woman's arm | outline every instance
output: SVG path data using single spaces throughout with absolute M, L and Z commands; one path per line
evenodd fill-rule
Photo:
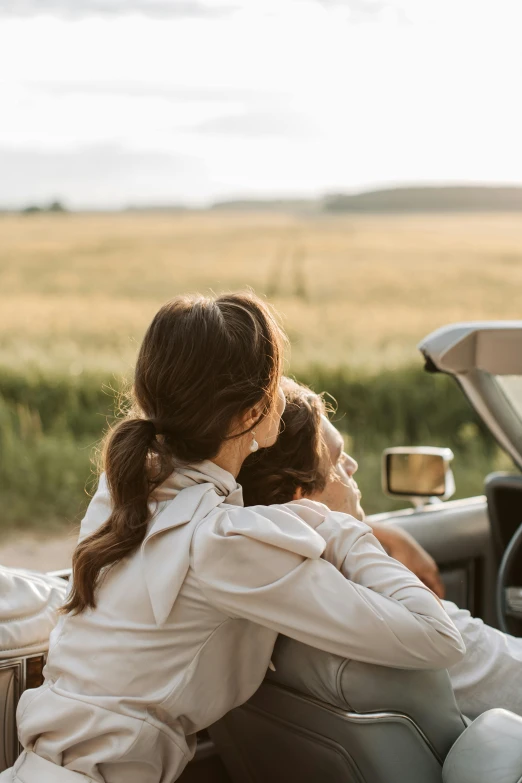
M 371 526 L 371 531 L 379 543 L 390 557 L 404 565 L 412 572 L 440 598 L 444 598 L 444 586 L 441 581 L 436 563 L 411 535 L 399 528 L 382 525 Z M 322 536 L 327 544 L 327 550 L 336 555 L 331 555 L 329 559 L 333 556 L 343 574 L 342 551 L 346 544 L 346 539 L 350 540 L 350 532 L 358 521 L 349 515 L 337 512 L 331 512 L 325 505 L 305 499 L 287 504 L 287 505 Z M 346 573 L 347 578 L 352 578 Z
M 445 589 L 436 562 L 416 540 L 406 531 L 401 528 L 390 525 L 376 524 L 371 526 L 373 534 L 386 551 L 389 556 L 399 561 L 411 571 L 441 599 L 445 598 Z
M 328 519 L 329 513 L 316 525 L 302 524 L 302 515 L 284 505 L 224 511 L 210 523 L 202 524 L 195 535 L 193 545 L 193 567 L 208 601 L 230 616 L 248 619 L 318 648 L 347 657 L 378 664 L 406 668 L 444 668 L 459 660 L 465 650 L 460 635 L 435 596 L 406 568 L 386 555 L 365 524 L 353 520 L 354 525 L 347 526 L 341 541 L 335 535 L 336 543 L 318 542 L 336 522 Z

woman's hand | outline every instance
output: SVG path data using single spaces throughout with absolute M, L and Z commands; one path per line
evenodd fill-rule
M 376 525 L 371 528 L 374 535 L 389 555 L 403 564 L 411 571 L 441 599 L 445 596 L 445 591 L 436 562 L 410 534 L 400 528 L 383 525 Z

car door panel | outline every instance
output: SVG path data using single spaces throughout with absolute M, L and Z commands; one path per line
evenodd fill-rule
M 461 607 L 465 608 L 491 625 L 497 627 L 494 596 L 496 576 L 498 565 L 495 549 L 492 544 L 492 536 L 485 496 L 429 505 L 421 509 L 409 509 L 369 517 L 367 522 L 396 525 L 406 530 L 431 554 L 439 566 L 446 589 L 446 597 Z

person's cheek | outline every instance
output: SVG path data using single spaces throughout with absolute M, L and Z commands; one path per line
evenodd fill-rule
M 357 516 L 358 502 L 358 497 L 348 478 L 346 478 L 343 484 L 346 512 L 353 516 Z
M 332 483 L 327 486 L 322 494 L 321 500 L 330 510 L 334 511 L 338 511 L 342 510 L 342 505 L 340 502 L 338 495 L 335 490 L 335 486 Z
M 286 407 L 286 398 L 282 389 L 279 386 L 278 393 L 278 401 L 277 410 L 279 418 L 282 416 Z

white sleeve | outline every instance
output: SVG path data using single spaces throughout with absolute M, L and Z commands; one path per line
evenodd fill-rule
M 193 541 L 193 565 L 194 571 L 209 602 L 229 616 L 244 618 L 318 648 L 353 659 L 402 668 L 445 668 L 460 660 L 465 650 L 460 635 L 435 596 L 403 566 L 387 556 L 365 524 L 356 522 L 341 544 L 325 543 L 319 527 L 326 524 L 327 514 L 316 526 L 305 522 L 302 514 L 286 506 L 241 508 L 220 512 L 198 528 Z M 354 578 L 346 579 L 339 567 L 346 573 L 352 569 Z

